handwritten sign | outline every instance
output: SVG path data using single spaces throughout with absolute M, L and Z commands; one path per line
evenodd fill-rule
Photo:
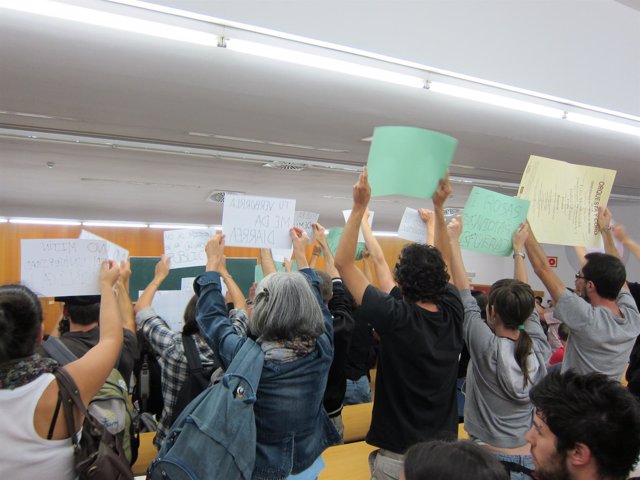
M 164 320 L 171 330 L 178 332 L 182 331 L 184 324 L 184 310 L 194 294 L 192 290 L 185 290 L 160 290 L 155 293 L 152 303 L 152 306 L 158 316 Z M 142 291 L 138 293 L 141 295 Z
M 294 226 L 303 229 L 307 234 L 310 240 L 314 239 L 312 224 L 317 223 L 320 214 L 313 212 L 299 211 L 295 211 L 294 220 Z
M 39 295 L 52 297 L 58 296 L 100 295 L 99 278 L 101 262 L 108 259 L 108 249 L 106 244 L 103 240 L 81 239 L 30 239 L 21 241 L 21 281 Z
M 393 126 L 375 127 L 367 164 L 369 180 L 374 197 L 394 194 L 411 196 L 421 198 L 431 198 L 436 189 L 440 179 L 444 177 L 453 157 L 458 143 L 457 139 L 441 133 L 413 127 Z
M 418 243 L 425 243 L 427 240 L 427 226 L 423 221 L 419 214 L 418 210 L 406 207 L 398 231 L 398 237 Z
M 373 220 L 375 212 L 370 210 L 369 209 L 369 214 L 368 221 L 369 227 L 372 227 Z M 345 225 L 348 220 L 350 216 L 351 212 L 351 210 L 343 210 L 343 216 L 345 220 Z M 361 227 L 359 230 L 358 241 L 360 243 L 364 243 L 364 238 Z
M 295 199 L 283 199 L 232 194 L 227 194 L 225 197 L 222 222 L 226 245 L 230 246 L 268 248 L 291 248 L 291 241 L 289 231 L 293 226 L 295 210 Z
M 126 249 L 99 236 L 85 230 L 82 230 L 78 238 L 81 239 L 88 239 L 95 240 L 104 241 L 107 247 L 107 254 L 109 259 L 114 260 L 118 262 L 126 261 L 129 256 L 129 251 Z
M 207 258 L 205 250 L 206 245 L 211 236 L 215 234 L 215 229 L 196 229 L 170 230 L 164 232 L 164 254 L 171 258 L 170 267 L 171 269 L 206 265 Z
M 518 227 L 526 218 L 529 205 L 528 201 L 504 195 L 478 187 L 473 187 L 462 214 L 463 220 L 463 230 L 460 240 L 461 247 L 470 250 L 488 253 L 494 255 L 506 256 L 512 253 L 512 236 Z
M 598 226 L 597 219 L 599 206 L 606 207 L 616 174 L 614 170 L 578 165 L 541 157 L 531 156 L 523 174 L 517 197 L 530 200 L 531 204 L 528 216 L 529 223 L 539 242 L 544 243 L 598 248 L 601 244 L 601 236 Z
M 333 254 L 335 256 L 344 228 L 332 227 L 328 232 L 326 237 L 329 248 Z M 354 257 L 357 260 L 361 260 L 365 247 L 365 242 L 358 242 L 356 247 L 356 251 Z

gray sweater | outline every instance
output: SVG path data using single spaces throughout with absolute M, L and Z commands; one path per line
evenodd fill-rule
M 552 352 L 535 310 L 525 323 L 525 330 L 533 342 L 533 351 L 527 359 L 530 382 L 524 385 L 523 374 L 514 357 L 515 342 L 509 339 L 496 336 L 483 320 L 476 301 L 468 290 L 461 290 L 461 296 L 464 307 L 464 338 L 470 353 L 471 360 L 468 367 L 465 389 L 464 425 L 469 435 L 492 446 L 500 448 L 516 448 L 526 444 L 525 436 L 531 425 L 534 410 L 529 398 L 529 391 L 546 373 L 546 365 Z

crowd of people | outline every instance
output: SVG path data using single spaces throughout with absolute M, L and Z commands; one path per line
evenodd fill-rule
M 314 252 L 308 260 L 309 238 L 302 229 L 292 228 L 290 234 L 297 271 L 278 272 L 268 249 L 260 251 L 264 276 L 247 299 L 226 268 L 223 233 L 216 233 L 206 245 L 206 271 L 194 280 L 194 294 L 185 311 L 183 331 L 177 333 L 152 309 L 153 298 L 170 271 L 170 259 L 161 257 L 152 279 L 133 306 L 128 294 L 129 266 L 104 261 L 99 274 L 100 297 L 64 297 L 64 319 L 56 336 L 76 358 L 62 367 L 47 353 L 41 304 L 35 294 L 21 284 L 0 286 L 0 440 L 0 470 L 9 478 L 75 478 L 71 437 L 79 434 L 83 415 L 75 409 L 71 432 L 62 409 L 55 369 L 62 368 L 71 376 L 85 405 L 95 396 L 115 366 L 128 386 L 139 381 L 132 373 L 138 352 L 136 330 L 150 346 L 160 366 L 163 404 L 153 445 L 160 450 L 185 404 L 181 397 L 196 360 L 208 383 L 216 384 L 250 338 L 258 344 L 264 356 L 254 407 L 256 436 L 252 479 L 317 478 L 324 467 L 323 450 L 342 441 L 344 427 L 341 415 L 343 405 L 373 400 L 372 419 L 365 441 L 376 448 L 368 458 L 372 479 L 536 479 L 541 480 L 628 479 L 640 455 L 640 356 L 637 284 L 629 284 L 614 237 L 640 259 L 640 248 L 621 225 L 613 225 L 609 209 L 599 209 L 598 222 L 606 253 L 582 253 L 574 287 L 570 290 L 547 263 L 547 256 L 526 222 L 512 234 L 514 276 L 495 281 L 485 297 L 471 289 L 459 243 L 464 226 L 461 216 L 446 223 L 444 209 L 452 188 L 447 179 L 441 180 L 433 197 L 433 211 L 419 210 L 430 236 L 422 243 L 408 243 L 402 250 L 392 271 L 368 223 L 370 192 L 366 168 L 353 189 L 353 205 L 334 256 L 322 225 L 314 224 Z M 551 296 L 552 305 L 545 309 L 529 284 L 526 260 Z M 360 230 L 365 240 L 364 268 L 355 260 Z M 373 356 L 377 372 L 373 396 L 368 386 Z M 470 439 L 457 441 L 460 416 Z M 325 269 L 314 269 L 321 254 Z M 619 383 L 626 370 L 628 388 Z

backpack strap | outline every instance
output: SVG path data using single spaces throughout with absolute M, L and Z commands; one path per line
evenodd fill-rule
M 77 360 L 78 357 L 72 353 L 66 345 L 58 338 L 50 335 L 45 342 L 42 343 L 42 347 L 49 356 L 55 360 L 62 366 Z
M 195 340 L 192 336 L 188 335 L 182 334 L 182 341 L 186 357 L 188 364 L 188 369 L 190 374 L 197 373 L 202 370 L 202 364 L 200 358 L 199 351 Z
M 529 476 L 529 477 L 534 478 L 535 471 L 517 463 L 505 460 L 500 460 L 500 461 L 505 469 L 509 475 L 511 472 L 518 473 L 522 473 Z

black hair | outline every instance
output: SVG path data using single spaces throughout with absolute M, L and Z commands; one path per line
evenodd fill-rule
M 492 285 L 488 298 L 488 305 L 493 308 L 504 326 L 511 329 L 519 329 L 534 311 L 535 305 L 535 299 L 533 291 L 529 285 L 518 280 L 512 279 L 502 279 Z M 525 330 L 520 329 L 518 338 L 515 345 L 514 357 L 523 374 L 525 387 L 530 380 L 528 369 L 527 360 L 533 348 L 533 342 Z
M 34 353 L 37 341 L 40 335 L 43 319 L 42 306 L 37 296 L 29 289 L 22 285 L 13 284 L 0 286 L 0 363 L 28 356 Z
M 86 305 L 68 304 L 65 303 L 65 308 L 70 321 L 75 324 L 82 325 L 90 325 L 99 322 L 100 314 L 100 302 Z
M 430 245 L 415 243 L 410 243 L 403 248 L 395 267 L 394 277 L 405 300 L 413 303 L 420 301 L 436 303 L 444 293 L 449 280 L 449 275 L 443 258 L 439 250 Z
M 632 394 L 618 382 L 610 379 L 599 373 L 581 375 L 571 370 L 564 373 L 554 372 L 550 373 L 531 389 L 530 398 L 538 414 L 556 437 L 556 446 L 558 453 L 563 453 L 574 448 L 579 443 L 587 445 L 596 461 L 601 478 L 625 479 L 634 466 L 640 453 L 640 404 Z
M 185 308 L 183 317 L 184 321 L 184 325 L 182 330 L 182 334 L 187 335 L 191 335 L 199 333 L 199 329 L 198 325 L 196 321 L 196 309 L 197 301 L 198 297 L 194 294 Z
M 570 331 L 567 325 L 563 323 L 561 323 L 558 328 L 558 337 L 562 340 L 566 342 L 568 339 L 570 332 Z
M 615 300 L 626 281 L 626 271 L 623 263 L 618 257 L 611 255 L 597 252 L 593 252 L 585 255 L 586 264 L 581 268 L 585 282 L 592 281 L 599 296 L 609 300 Z
M 509 476 L 506 470 L 496 457 L 481 447 L 469 441 L 448 442 L 439 440 L 433 440 L 428 442 L 419 443 L 411 447 L 405 454 L 404 471 L 406 480 L 465 480 L 473 478 L 475 480 L 508 480 Z

